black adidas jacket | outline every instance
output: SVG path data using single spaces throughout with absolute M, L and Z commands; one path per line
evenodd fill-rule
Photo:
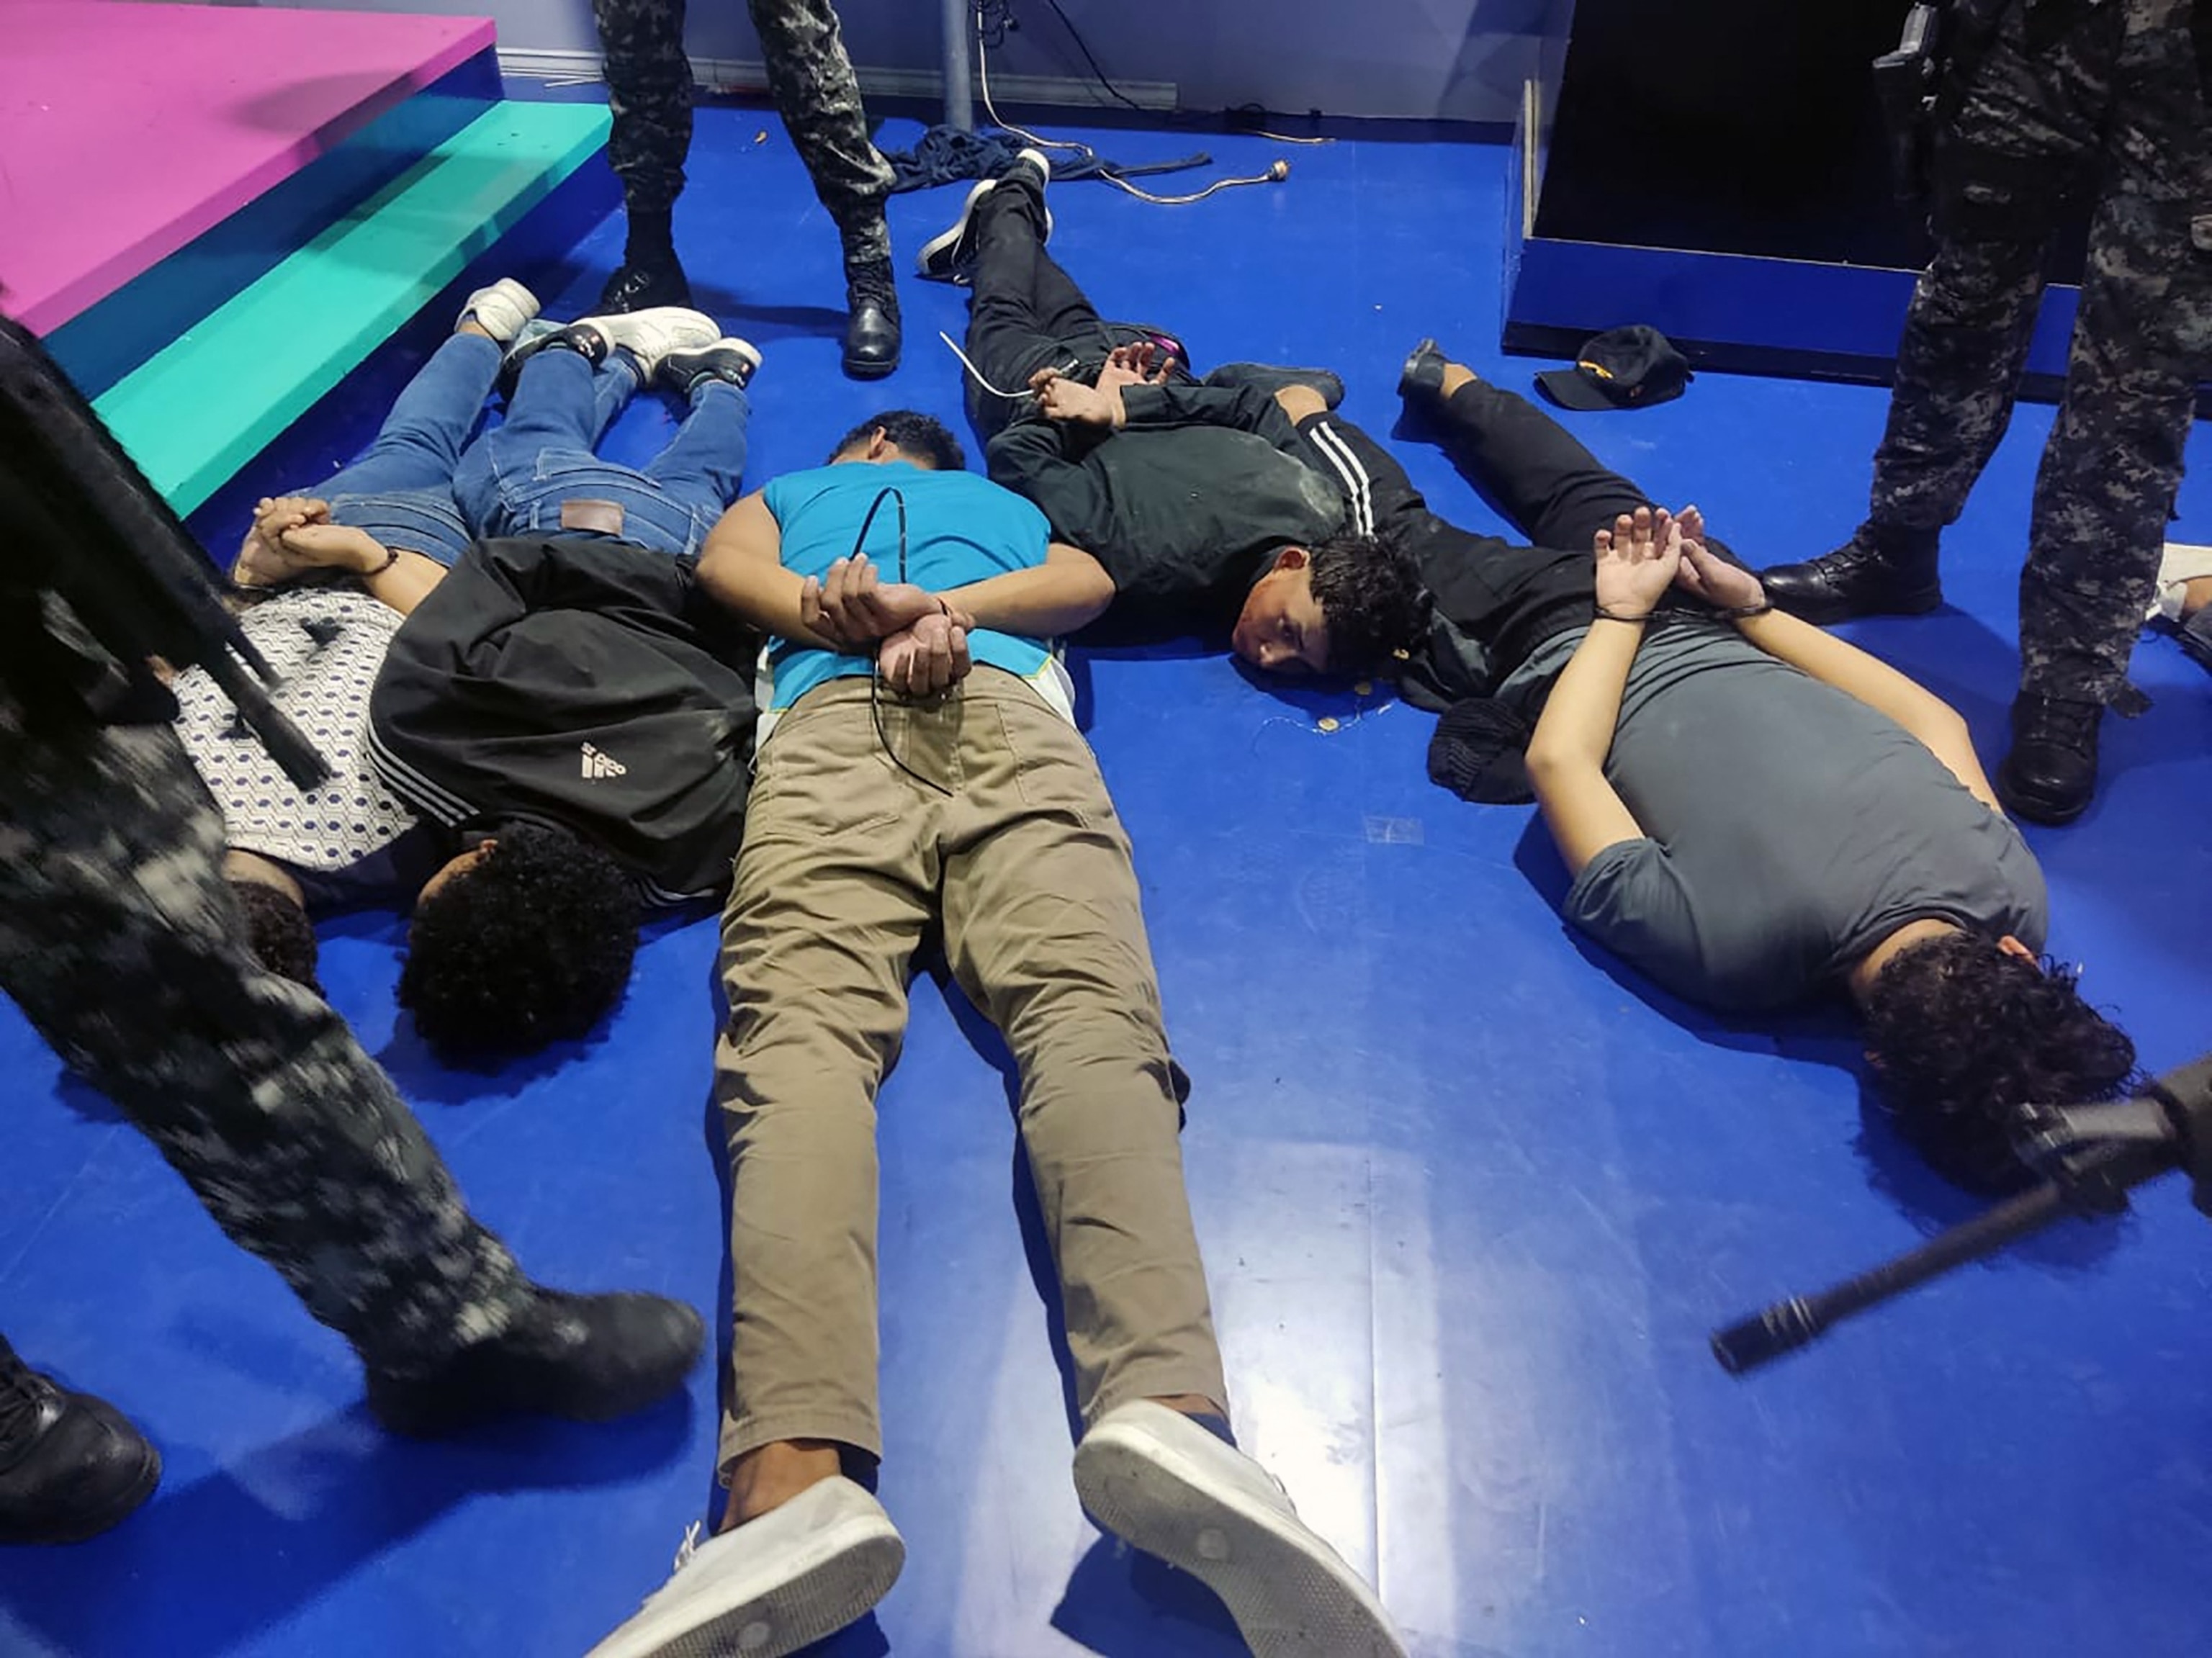
M 1057 538 L 1091 553 L 1114 579 L 1117 594 L 1104 619 L 1107 632 L 1226 627 L 1278 549 L 1324 538 L 1343 527 L 1346 505 L 1340 485 L 1308 460 L 1308 446 L 1273 397 L 1256 390 L 1180 383 L 1124 389 L 1127 425 L 1112 433 L 1028 417 L 992 437 L 986 450 L 988 476 L 1043 510 Z
M 535 818 L 562 825 L 591 840 L 634 873 L 648 901 L 672 903 L 726 887 L 741 837 L 756 709 L 750 678 L 760 641 L 699 589 L 691 562 L 617 540 L 507 538 L 476 544 L 395 635 L 371 701 L 372 762 L 391 787 L 432 818 L 455 828 L 474 820 Z

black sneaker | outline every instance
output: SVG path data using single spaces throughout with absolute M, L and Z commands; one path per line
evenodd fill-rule
M 604 289 L 597 311 L 603 315 L 671 307 L 690 308 L 693 302 L 687 276 L 672 253 L 664 260 L 628 260 L 613 274 Z
M 1759 574 L 1766 596 L 1778 608 L 1805 621 L 1824 625 L 1850 617 L 1875 614 L 1916 615 L 1936 610 L 1942 598 L 1937 565 L 1939 532 L 1933 530 L 1893 531 L 1878 530 L 1864 525 L 1844 546 L 1814 560 L 1770 568 Z
M 1271 395 L 1286 387 L 1303 386 L 1320 393 L 1329 410 L 1340 406 L 1346 392 L 1339 375 L 1328 369 L 1241 362 L 1219 365 L 1205 375 L 1202 383 L 1210 386 L 1234 389 L 1249 386 Z
M 842 362 L 847 374 L 858 379 L 878 379 L 897 367 L 902 350 L 901 314 L 895 282 L 888 258 L 848 269 L 848 319 Z
M 143 1503 L 158 1485 L 161 1465 L 155 1448 L 113 1407 L 94 1396 L 65 1391 L 24 1365 L 4 1340 L 0 1339 L 0 1545 L 71 1543 L 84 1540 L 118 1524 Z
M 1026 147 L 997 179 L 981 181 L 972 187 L 954 224 L 921 246 L 916 260 L 919 275 L 932 280 L 963 284 L 969 282 L 977 252 L 977 215 L 983 201 L 1000 184 L 1020 179 L 1034 188 L 1042 203 L 1051 173 L 1050 160 L 1039 149 Z M 1054 228 L 1050 207 L 1043 206 L 1040 241 L 1048 241 Z
M 2097 702 L 2057 698 L 2022 691 L 2011 708 L 2012 746 L 1999 766 L 1994 786 L 2000 799 L 2013 815 L 2039 823 L 2057 826 L 2070 823 L 2081 816 L 2094 798 L 2097 778 L 2100 726 L 2105 706 Z
M 663 1297 L 635 1294 L 579 1296 L 540 1290 L 526 1312 L 501 1335 L 465 1348 L 437 1371 L 404 1379 L 371 1371 L 367 1388 L 368 1407 L 390 1430 L 411 1436 L 433 1437 L 510 1414 L 539 1414 L 587 1422 L 610 1420 L 649 1406 L 678 1389 L 704 1348 L 705 1326 L 693 1309 Z
M 672 350 L 662 356 L 655 374 L 659 383 L 688 398 L 702 380 L 724 381 L 743 389 L 748 386 L 763 358 L 759 350 L 744 339 L 727 336 L 703 348 Z
M 1397 391 L 1401 398 L 1409 402 L 1419 400 L 1432 402 L 1441 398 L 1444 368 L 1448 360 L 1435 338 L 1424 337 L 1404 361 Z

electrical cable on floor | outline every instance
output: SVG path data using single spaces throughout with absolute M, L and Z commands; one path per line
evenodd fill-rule
M 993 124 L 1042 149 L 1070 151 L 1096 161 L 1096 155 L 1090 146 L 1076 141 L 1050 139 L 1008 121 L 996 110 L 990 89 L 988 35 L 995 31 L 1002 43 L 1010 16 L 1009 0 L 978 0 L 973 10 L 980 99 Z M 1140 188 L 1102 166 L 1098 178 L 1132 196 L 1158 205 L 1192 204 L 1228 187 L 1280 182 L 1290 175 L 1290 163 L 1278 157 L 1261 175 L 1222 179 L 1194 193 L 1173 196 L 1158 195 Z M 1131 107 L 1141 107 L 1119 92 L 1099 70 L 1101 82 Z M 987 28 L 987 15 L 995 20 Z

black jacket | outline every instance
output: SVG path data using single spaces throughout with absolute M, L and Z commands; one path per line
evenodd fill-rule
M 1277 549 L 1324 538 L 1342 528 L 1346 504 L 1336 481 L 1304 459 L 1306 444 L 1273 397 L 1251 388 L 1216 388 L 1187 382 L 1125 389 L 1126 426 L 1112 434 L 1033 418 L 1020 421 L 992 438 L 986 449 L 988 476 L 1043 510 L 1057 538 L 1093 554 L 1115 581 L 1116 596 L 1105 617 L 1113 631 L 1209 628 L 1230 624 Z
M 562 825 L 594 842 L 635 875 L 647 900 L 670 903 L 723 889 L 740 842 L 756 710 L 750 677 L 760 641 L 700 590 L 690 562 L 615 540 L 510 538 L 478 543 L 417 607 L 394 637 L 371 701 L 372 761 L 388 785 L 428 816 L 455 828 L 476 819 L 534 818 Z

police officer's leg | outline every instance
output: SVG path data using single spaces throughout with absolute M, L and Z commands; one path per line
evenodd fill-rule
M 2063 41 L 2027 43 L 2021 7 L 2014 4 L 1978 66 L 1938 152 L 1932 222 L 1937 252 L 1917 283 L 1900 343 L 1886 431 L 1875 453 L 1869 515 L 1843 549 L 1813 561 L 1767 571 L 1766 590 L 1778 606 L 1824 623 L 1856 614 L 1925 612 L 1942 602 L 1936 557 L 1941 531 L 1954 521 L 2008 424 L 2043 290 L 2045 256 L 2068 196 L 2094 149 L 2110 89 L 2116 5 L 2090 11 Z
M 2069 191 L 2094 151 L 2112 88 L 2113 7 L 2106 7 L 2063 40 L 2032 45 L 2024 38 L 2023 8 L 2014 6 L 1984 59 L 1939 153 L 1932 227 L 1939 241 L 1935 258 L 1917 282 L 1902 341 L 1887 428 L 1876 453 L 1870 523 L 1881 530 L 1936 531 L 1954 522 L 2008 424 L 2044 284 L 2043 261 Z
M 472 1218 L 421 1127 L 340 1018 L 315 996 L 259 967 L 220 866 L 222 821 L 171 729 L 29 719 L 0 691 L 0 983 L 71 1067 L 115 1100 L 186 1180 L 230 1237 L 278 1270 L 314 1316 L 350 1340 L 369 1371 L 371 1404 L 392 1426 L 431 1432 L 487 1412 L 524 1408 L 595 1418 L 634 1407 L 675 1387 L 700 1350 L 702 1328 L 690 1309 L 646 1297 L 568 1298 L 533 1289 L 501 1242 Z
M 2185 27 L 2172 25 L 2130 35 L 2115 98 L 2106 183 L 2095 217 L 2063 401 L 2041 463 L 2021 593 L 2021 692 L 2014 711 L 2014 747 L 1999 769 L 1998 786 L 2018 812 L 2038 821 L 2068 822 L 2085 807 L 2094 787 L 2099 715 L 2124 687 L 2129 658 L 2156 579 L 2166 523 L 2179 481 L 2197 382 L 2212 370 L 2212 137 L 2192 41 Z
M 831 0 L 749 0 L 750 13 L 762 43 L 771 93 L 821 202 L 840 229 L 851 312 L 843 359 L 848 372 L 865 378 L 880 375 L 896 367 L 900 348 L 899 315 L 884 205 L 893 181 L 892 172 L 869 137 L 862 99 Z
M 594 0 L 593 11 L 603 51 L 612 124 L 608 143 L 608 161 L 623 183 L 628 222 L 628 241 L 623 264 L 609 283 L 599 307 L 603 313 L 690 303 L 689 289 L 673 249 L 672 210 L 685 183 L 684 167 L 693 127 L 693 77 L 684 48 L 685 0 Z

